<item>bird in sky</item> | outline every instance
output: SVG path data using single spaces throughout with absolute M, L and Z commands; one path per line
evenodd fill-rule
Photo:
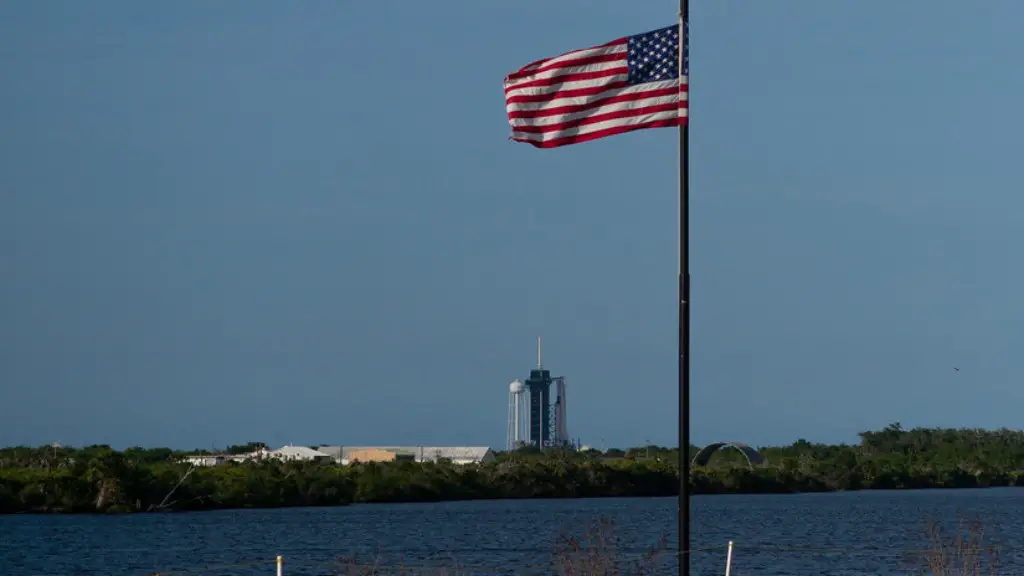
M 958 372 L 961 370 L 958 367 L 954 366 L 953 369 L 954 371 Z

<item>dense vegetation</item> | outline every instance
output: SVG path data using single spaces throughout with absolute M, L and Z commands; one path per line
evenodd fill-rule
M 666 496 L 678 493 L 677 450 L 653 446 L 602 452 L 551 451 L 540 453 L 529 449 L 499 454 L 496 462 L 479 466 L 401 462 L 338 466 L 334 464 L 266 461 L 193 468 L 178 461 L 183 453 L 164 448 L 116 451 L 104 445 L 78 449 L 45 446 L 0 449 L 0 513 L 31 512 L 125 512 L 229 508 L 340 505 L 359 502 L 430 501 L 464 499 L 628 496 Z M 765 493 L 877 489 L 1008 486 L 1024 486 L 1024 432 L 1007 430 L 902 429 L 898 423 L 879 431 L 861 433 L 859 445 L 822 445 L 800 440 L 790 446 L 759 448 L 767 462 L 750 470 L 739 451 L 720 451 L 707 467 L 694 469 L 690 481 L 695 493 Z M 253 445 L 231 447 L 233 452 L 245 452 Z

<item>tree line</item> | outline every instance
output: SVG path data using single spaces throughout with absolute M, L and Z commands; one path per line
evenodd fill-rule
M 204 510 L 229 508 L 348 505 L 353 503 L 402 502 L 511 498 L 552 498 L 677 495 L 679 482 L 678 449 L 655 446 L 599 451 L 552 450 L 541 452 L 533 448 L 498 453 L 495 462 L 479 465 L 404 462 L 360 463 L 344 466 L 321 462 L 251 461 L 196 468 L 180 460 L 185 453 L 165 448 L 130 448 L 119 452 L 103 445 L 80 448 L 45 446 L 0 449 L 0 513 L 41 512 L 127 512 Z M 718 452 L 705 467 L 693 468 L 689 481 L 694 494 L 819 492 L 844 490 L 1024 486 L 1024 432 L 1012 430 L 935 429 L 921 428 L 905 430 L 897 422 L 878 431 L 861 432 L 858 444 L 826 445 L 799 440 L 788 446 L 758 448 L 766 462 L 751 468 L 741 453 L 728 449 Z M 233 446 L 237 454 L 254 445 Z M 692 460 L 699 448 L 690 446 L 689 456 Z

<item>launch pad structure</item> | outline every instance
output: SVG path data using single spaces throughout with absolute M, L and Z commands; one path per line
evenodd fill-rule
M 526 445 L 532 445 L 542 450 L 555 447 L 570 446 L 572 443 L 568 433 L 566 394 L 566 376 L 551 376 L 550 370 L 543 368 L 542 345 L 541 340 L 538 336 L 537 355 L 537 367 L 531 370 L 529 378 L 523 383 L 516 379 L 510 386 L 509 427 L 508 448 L 513 449 Z M 552 383 L 555 388 L 555 396 L 552 400 Z M 521 411 L 525 411 L 525 419 L 520 416 Z

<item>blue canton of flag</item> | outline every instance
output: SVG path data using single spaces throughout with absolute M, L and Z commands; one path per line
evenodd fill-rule
M 678 40 L 679 32 L 679 26 L 671 26 L 628 37 L 627 44 L 629 75 L 629 84 L 638 84 L 656 81 L 677 79 L 679 75 L 678 70 L 679 48 Z M 684 75 L 687 67 L 686 56 L 684 53 Z

